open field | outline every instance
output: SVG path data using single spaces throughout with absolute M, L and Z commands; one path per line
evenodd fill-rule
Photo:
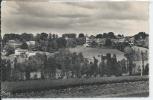
M 113 54 L 111 55 L 116 54 L 117 60 L 122 60 L 124 57 L 126 59 L 124 55 L 124 52 L 122 52 L 116 49 L 104 48 L 95 48 L 80 46 L 78 46 L 74 48 L 69 48 L 70 52 L 75 52 L 80 53 L 81 51 L 84 57 L 92 60 L 93 57 L 96 57 L 98 60 L 99 62 L 101 59 L 99 55 L 107 55 L 105 54 L 109 53 Z
M 88 85 L 101 84 L 105 84 L 120 83 L 129 82 L 144 81 L 148 81 L 148 76 L 141 76 L 143 77 L 137 76 L 124 76 L 120 77 L 109 77 L 97 78 L 81 79 L 72 79 L 56 80 L 32 80 L 26 81 L 10 82 L 2 82 L 1 85 L 1 89 L 2 91 L 14 93 L 19 92 L 35 91 L 39 91 L 51 89 L 58 89 L 70 87 L 81 86 Z
M 148 97 L 149 95 L 149 82 L 147 81 L 136 81 L 134 82 L 124 82 L 120 83 L 104 84 L 103 84 L 85 85 L 73 87 L 70 87 L 58 89 L 54 89 L 38 91 L 34 91 L 21 93 L 17 93 L 9 95 L 8 97 L 13 98 L 11 97 L 22 98 L 32 98 L 30 97 L 36 98 L 40 98 L 38 97 L 45 98 L 78 98 L 76 97 L 82 98 L 86 97 L 87 98 L 91 97 L 94 98 L 112 97 Z

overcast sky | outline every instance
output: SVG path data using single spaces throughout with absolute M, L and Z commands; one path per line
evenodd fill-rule
M 148 12 L 149 4 L 150 3 L 142 1 L 144 2 L 137 1 L 133 2 L 105 2 L 107 1 L 99 2 L 34 2 L 4 1 L 6 2 L 2 2 L 1 6 L 2 10 L 1 17 L 1 21 L 2 27 L 1 25 L 2 35 L 6 33 L 21 33 L 25 32 L 29 33 L 36 33 L 47 32 L 57 33 L 62 34 L 60 33 L 74 32 L 78 33 L 82 32 L 86 34 L 93 34 L 107 32 L 111 31 L 116 33 L 118 34 L 119 33 L 127 35 L 132 35 L 137 33 L 141 31 L 144 31 L 148 33 L 149 29 Z

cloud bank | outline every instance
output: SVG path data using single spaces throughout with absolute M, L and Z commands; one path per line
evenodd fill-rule
M 14 32 L 12 33 L 24 33 L 22 32 L 32 33 L 49 32 L 61 34 L 62 33 L 73 32 L 80 33 L 78 32 L 83 32 L 86 34 L 91 34 L 107 32 L 112 31 L 116 33 L 119 33 L 127 35 L 132 35 L 138 33 L 139 31 L 143 31 L 148 32 L 149 30 L 149 23 L 148 19 L 149 13 L 148 8 L 149 10 L 149 3 L 144 1 L 136 1 L 130 2 L 126 1 L 122 2 L 102 2 L 98 1 L 94 2 L 44 2 L 38 1 L 40 2 L 10 1 L 5 1 L 7 2 L 2 2 L 1 9 L 2 7 L 1 20 L 1 26 L 2 34 Z

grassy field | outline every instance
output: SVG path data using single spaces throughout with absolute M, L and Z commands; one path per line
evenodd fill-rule
M 57 89 L 52 89 L 37 91 L 32 91 L 16 93 L 11 94 L 3 96 L 1 97 L 5 98 L 7 97 L 8 98 L 82 98 L 86 97 L 87 98 L 92 97 L 97 98 L 101 98 L 106 97 L 104 98 L 111 97 L 148 97 L 149 95 L 149 81 L 135 81 L 133 82 L 124 82 L 118 83 L 104 84 L 100 84 L 84 85 L 72 87 L 69 87 Z
M 106 84 L 117 83 L 126 82 L 143 81 L 147 81 L 149 79 L 148 76 L 141 76 L 143 77 L 137 76 L 123 76 L 121 77 L 107 77 L 97 78 L 81 79 L 71 79 L 55 80 L 32 80 L 26 81 L 10 82 L 2 82 L 1 85 L 1 90 L 7 92 L 19 92 L 32 91 L 36 91 L 50 89 L 56 89 L 69 87 L 85 85 L 102 84 Z
M 126 59 L 124 55 L 124 52 L 122 52 L 116 49 L 102 48 L 95 48 L 80 46 L 73 48 L 69 48 L 70 52 L 75 52 L 80 53 L 81 51 L 84 57 L 90 59 L 91 61 L 93 57 L 96 57 L 100 63 L 101 59 L 99 55 L 106 55 L 108 53 L 113 54 L 111 55 L 116 54 L 117 58 L 117 60 L 122 60 L 124 57 Z

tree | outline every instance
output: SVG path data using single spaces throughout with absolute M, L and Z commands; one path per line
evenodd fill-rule
M 126 57 L 128 61 L 129 75 L 132 75 L 132 68 L 134 56 L 133 58 L 134 53 L 133 55 L 134 50 L 129 46 L 128 45 L 125 49 L 124 47 L 124 52 L 125 52 L 124 56 Z
M 21 36 L 19 34 L 11 33 L 9 34 L 5 34 L 3 37 L 3 42 L 4 44 L 10 40 L 21 40 Z
M 149 64 L 146 64 L 144 71 L 144 75 L 148 75 L 149 73 Z
M 102 34 L 98 34 L 97 33 L 96 38 L 103 38 L 103 35 Z
M 106 39 L 105 46 L 111 46 L 112 45 L 112 41 L 110 39 Z
M 34 40 L 34 38 L 33 34 L 23 33 L 22 32 L 21 37 L 22 41 L 30 41 Z
M 93 56 L 94 62 L 94 69 L 93 69 L 96 77 L 96 74 L 100 74 L 98 72 L 98 59 L 97 59 L 94 57 Z
M 26 42 L 22 43 L 23 44 L 19 47 L 22 49 L 28 49 L 28 46 Z
M 113 32 L 109 32 L 108 34 L 108 38 L 115 38 L 115 36 Z
M 38 42 L 40 41 L 40 36 L 42 35 L 38 34 L 35 36 L 35 41 Z
M 122 37 L 122 35 L 120 34 L 116 35 L 119 37 Z
M 59 64 L 60 66 L 59 62 L 58 64 L 55 58 L 53 57 L 49 57 L 46 63 L 46 65 L 44 69 L 45 72 L 51 72 L 51 76 L 54 77 L 55 77 L 56 68 L 59 68 Z
M 80 33 L 78 37 L 81 38 L 85 37 L 83 33 Z
M 53 36 L 50 32 L 49 36 L 49 40 L 52 40 Z
M 54 35 L 53 33 L 53 39 L 57 38 L 56 37 L 55 33 Z
M 8 45 L 5 45 L 4 50 L 8 53 L 5 55 L 9 56 L 7 55 L 14 54 L 15 53 L 15 49 L 12 47 Z
M 31 56 L 27 59 L 22 57 L 19 57 L 17 58 L 16 69 L 22 72 L 25 72 L 26 76 L 25 74 L 27 80 L 31 79 L 30 78 L 30 73 L 35 71 L 39 71 L 40 70 L 42 74 L 47 60 L 47 58 L 45 54 L 41 54 L 37 53 L 36 55 Z M 43 76 L 43 74 L 40 75 Z
M 103 38 L 107 38 L 108 37 L 107 33 L 103 33 Z
M 58 48 L 62 48 L 66 47 L 66 40 L 65 39 L 61 37 L 62 38 L 57 38 L 56 40 L 58 47 Z
M 9 60 L 5 59 L 1 59 L 1 79 L 2 81 L 6 81 L 10 80 L 10 76 L 11 68 L 11 64 Z
M 92 41 L 91 44 L 92 47 L 96 47 L 97 45 L 98 44 L 94 41 Z
M 138 34 L 134 35 L 135 40 L 144 39 L 149 35 L 144 32 L 139 32 Z
M 47 40 L 48 34 L 43 32 L 43 33 L 40 34 L 40 39 L 43 40 Z

